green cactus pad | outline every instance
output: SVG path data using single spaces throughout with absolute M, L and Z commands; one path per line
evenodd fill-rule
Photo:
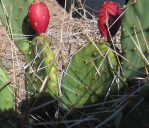
M 112 89 L 111 87 L 110 93 L 117 90 L 117 86 L 114 81 L 113 86 L 112 82 L 115 76 L 115 74 L 117 70 L 117 65 L 118 65 L 115 53 L 109 47 L 105 45 L 105 41 L 104 43 L 97 43 L 96 46 L 91 43 L 79 50 L 72 58 L 68 66 L 64 72 L 62 80 L 61 88 L 62 94 L 62 106 L 67 109 L 70 107 L 80 107 L 84 105 L 93 103 L 97 102 L 100 98 L 106 95 L 110 86 L 112 85 Z
M 0 0 L 0 17 L 1 21 L 5 27 L 8 32 L 10 37 L 14 40 L 18 48 L 23 52 L 22 49 L 24 45 L 19 41 L 25 39 L 32 37 L 32 36 L 34 32 L 31 27 L 28 21 L 28 15 L 27 17 L 28 9 L 28 8 L 31 2 L 33 2 L 33 0 L 4 0 Z M 28 43 L 27 41 L 26 43 Z
M 26 70 L 26 89 L 27 91 L 32 93 L 44 91 L 44 89 L 48 90 L 51 96 L 53 97 L 58 96 L 59 89 L 58 88 L 57 74 L 56 62 L 54 56 L 54 54 L 50 47 L 50 40 L 43 36 L 38 36 L 30 42 L 30 50 L 26 58 L 27 59 L 28 67 Z
M 14 97 L 12 93 L 13 93 L 12 90 L 12 88 L 8 82 L 7 84 L 8 80 L 9 80 L 7 75 L 5 71 L 1 66 L 0 68 L 0 112 L 1 112 L 12 109 L 13 107 L 13 101 Z
M 149 1 L 145 0 L 136 0 L 136 3 L 134 0 L 130 0 L 127 6 L 126 12 L 124 13 L 122 25 L 122 42 L 123 56 L 124 56 L 126 60 L 123 60 L 122 62 L 124 74 L 126 77 L 126 78 L 130 79 L 138 77 L 140 78 L 143 77 L 143 79 L 146 75 L 145 69 L 146 70 L 148 70 L 149 68 L 149 30 L 149 25 L 148 21 L 149 21 L 148 13 L 147 9 L 148 10 Z

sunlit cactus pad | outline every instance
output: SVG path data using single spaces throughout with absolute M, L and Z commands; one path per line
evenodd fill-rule
M 117 66 L 118 64 L 115 53 L 112 50 L 105 42 L 101 42 L 101 43 L 92 44 L 92 43 L 87 44 L 86 46 L 82 48 L 77 52 L 74 55 L 70 61 L 69 65 L 68 66 L 65 70 L 63 75 L 61 87 L 62 99 L 62 104 L 64 108 L 75 107 L 80 107 L 86 104 L 90 104 L 98 101 L 99 97 L 105 97 L 106 94 L 108 94 L 108 88 L 110 93 L 117 90 L 117 86 L 115 81 L 116 76 L 115 75 L 117 71 Z

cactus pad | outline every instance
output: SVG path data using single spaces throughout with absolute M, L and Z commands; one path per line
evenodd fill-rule
M 147 74 L 147 72 L 146 72 L 149 68 L 149 35 L 148 37 L 149 31 L 148 33 L 149 26 L 148 22 L 149 20 L 147 11 L 149 7 L 145 7 L 149 4 L 149 1 L 144 0 L 140 0 L 134 1 L 135 0 L 130 0 L 128 4 L 128 8 L 127 8 L 125 13 L 123 17 L 122 30 L 122 42 L 123 56 L 127 59 L 122 61 L 123 65 L 124 74 L 126 77 L 127 78 L 131 79 L 135 77 L 135 78 L 142 77 L 144 78 Z
M 27 17 L 28 9 L 28 8 L 31 2 L 33 2 L 33 0 L 4 0 L 0 0 L 0 17 L 1 21 L 5 27 L 8 32 L 10 37 L 14 40 L 18 48 L 23 52 L 22 48 L 24 45 L 24 43 L 22 47 L 22 40 L 32 37 L 32 36 L 34 32 L 31 27 L 28 21 L 28 15 Z M 20 41 L 21 39 L 21 42 L 18 41 Z M 28 43 L 27 41 L 26 43 Z
M 103 97 L 108 91 L 108 90 L 112 84 L 112 80 L 113 82 L 114 80 L 115 74 L 117 70 L 117 61 L 115 53 L 109 47 L 104 44 L 105 42 L 103 43 L 97 43 L 97 45 L 96 46 L 91 43 L 81 49 L 75 54 L 74 55 L 71 60 L 63 75 L 61 88 L 62 94 L 62 103 L 64 108 L 75 107 L 80 107 L 86 104 L 90 104 L 95 102 L 98 101 L 99 97 Z M 117 86 L 114 81 L 113 84 L 114 83 L 110 91 L 111 92 L 112 92 L 117 90 Z
M 54 58 L 54 54 L 50 47 L 50 40 L 43 36 L 38 36 L 30 42 L 30 50 L 27 56 L 29 58 L 25 58 L 27 59 L 28 66 L 26 70 L 26 88 L 28 92 L 32 92 L 33 93 L 37 91 L 39 92 L 44 91 L 45 88 L 47 91 L 47 87 L 48 85 L 48 89 L 51 96 L 54 97 L 58 95 L 58 89 L 57 74 L 56 62 Z

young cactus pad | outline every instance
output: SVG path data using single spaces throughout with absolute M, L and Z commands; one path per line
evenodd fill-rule
M 5 27 L 8 32 L 10 36 L 15 42 L 18 48 L 23 52 L 24 52 L 24 46 L 26 47 L 28 47 L 23 44 L 29 45 L 27 44 L 28 42 L 26 41 L 25 43 L 21 42 L 19 42 L 20 40 L 25 39 L 29 37 L 31 37 L 31 34 L 32 36 L 34 32 L 33 32 L 31 27 L 28 21 L 28 15 L 27 17 L 28 9 L 28 8 L 31 2 L 33 2 L 33 0 L 4 0 L 0 0 L 0 17 L 1 21 Z
M 13 91 L 12 93 L 12 88 L 8 82 L 7 84 L 8 80 L 9 80 L 7 75 L 5 71 L 1 66 L 0 68 L 0 112 L 14 108 L 13 107 L 13 93 L 12 95 Z
M 125 13 L 124 14 L 122 24 L 122 43 L 123 55 L 125 58 L 122 63 L 124 74 L 126 77 L 127 78 L 131 79 L 132 78 L 137 77 L 141 78 L 142 76 L 144 78 L 147 74 L 149 67 L 149 33 L 148 28 L 149 30 L 149 25 L 148 20 L 149 22 L 148 9 L 149 1 L 147 0 L 139 0 L 133 1 L 135 0 L 130 0 L 127 5 L 127 8 Z
M 61 88 L 62 94 L 62 106 L 67 109 L 73 107 L 81 107 L 85 105 L 97 102 L 99 98 L 104 97 L 105 99 L 105 95 L 108 93 L 108 89 L 110 90 L 109 94 L 110 93 L 117 90 L 117 86 L 114 81 L 113 84 L 112 83 L 114 80 L 115 74 L 117 70 L 117 60 L 115 54 L 105 43 L 97 43 L 96 46 L 91 43 L 90 43 L 86 46 L 82 48 L 75 54 L 74 55 L 71 60 L 63 75 Z
M 46 90 L 49 90 L 49 94 L 53 97 L 58 96 L 59 89 L 58 88 L 57 74 L 56 61 L 54 57 L 54 54 L 50 47 L 50 40 L 43 36 L 39 36 L 37 37 L 31 41 L 30 46 L 30 50 L 27 56 L 29 58 L 25 58 L 27 59 L 27 63 L 26 76 L 26 88 L 27 92 L 29 92 L 33 93 L 37 91 L 40 92 L 42 92 Z

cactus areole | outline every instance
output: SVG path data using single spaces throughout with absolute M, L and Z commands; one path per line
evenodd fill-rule
M 112 37 L 116 34 L 120 26 L 121 22 L 121 18 L 117 18 L 121 15 L 122 11 L 120 8 L 119 4 L 115 2 L 109 1 L 105 2 L 101 5 L 101 6 L 99 10 L 98 17 L 98 24 L 99 30 L 101 34 L 101 37 L 103 37 L 107 39 L 111 36 L 109 35 L 111 34 Z M 108 30 L 109 27 L 109 32 Z M 109 33 L 110 31 L 110 34 Z
M 33 3 L 29 6 L 28 15 L 30 23 L 32 27 L 38 34 L 45 33 L 47 29 L 49 23 L 50 17 L 49 11 L 46 5 L 42 2 L 37 2 Z

